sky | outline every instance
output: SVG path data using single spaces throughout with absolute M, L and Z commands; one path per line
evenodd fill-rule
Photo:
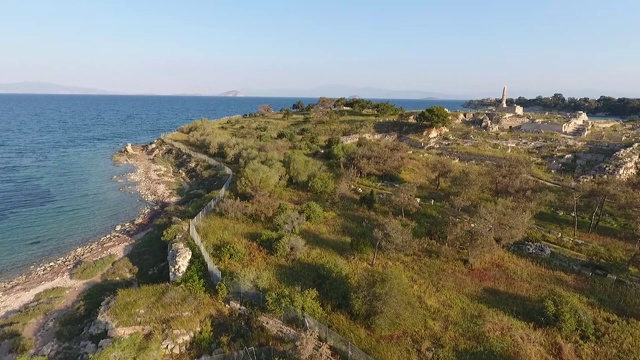
M 602 95 L 640 97 L 640 28 L 636 25 L 640 12 L 640 0 L 540 0 L 536 1 L 468 0 L 386 0 L 260 1 L 256 0 L 162 1 L 127 0 L 77 1 L 0 0 L 0 83 L 36 81 L 95 88 L 127 93 L 182 94 L 187 93 L 214 94 L 233 89 L 252 95 L 295 95 L 296 89 L 309 89 L 329 85 L 406 90 L 420 90 L 460 96 L 500 96 L 503 84 L 509 84 L 510 96 L 550 95 L 559 91 L 568 96 L 595 96 Z

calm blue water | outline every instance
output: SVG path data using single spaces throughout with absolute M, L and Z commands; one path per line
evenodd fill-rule
M 132 170 L 125 167 L 116 167 L 110 157 L 127 143 L 149 143 L 164 132 L 169 132 L 186 123 L 205 117 L 210 119 L 256 111 L 260 104 L 266 103 L 277 109 L 291 106 L 298 98 L 234 98 L 212 97 L 35 95 L 0 95 L 0 277 L 14 274 L 30 264 L 59 256 L 71 249 L 97 239 L 111 231 L 115 225 L 135 218 L 143 204 L 138 196 L 117 190 L 123 186 L 110 178 Z M 391 102 L 406 109 L 422 109 L 434 105 L 442 105 L 452 110 L 460 109 L 463 101 L 409 100 L 391 100 Z M 302 99 L 306 104 L 317 99 Z

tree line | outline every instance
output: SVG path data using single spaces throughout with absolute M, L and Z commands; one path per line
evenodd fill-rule
M 507 98 L 507 104 L 512 105 L 517 104 L 524 107 L 539 107 L 545 110 L 554 111 L 583 111 L 590 114 L 605 113 L 615 116 L 625 117 L 640 116 L 640 99 L 626 98 L 625 97 L 617 98 L 606 96 L 601 96 L 597 99 L 593 99 L 586 97 L 581 98 L 571 97 L 566 98 L 562 93 L 557 93 L 552 96 L 548 97 L 539 96 L 535 98 L 528 99 L 524 97 L 512 98 Z M 500 105 L 501 99 L 487 98 L 486 99 L 472 100 L 467 101 L 463 106 L 472 109 L 477 109 L 489 107 L 496 107 Z

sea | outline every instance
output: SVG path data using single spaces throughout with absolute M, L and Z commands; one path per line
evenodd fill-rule
M 164 133 L 173 131 L 182 125 L 203 118 L 213 119 L 256 111 L 259 105 L 268 104 L 274 109 L 288 108 L 299 99 L 307 104 L 318 100 L 310 98 L 207 97 L 186 96 L 50 95 L 0 94 L 0 280 L 5 280 L 26 271 L 31 267 L 61 256 L 73 249 L 98 239 L 112 231 L 117 224 L 134 219 L 145 204 L 138 194 L 120 190 L 129 184 L 115 181 L 134 169 L 126 165 L 117 166 L 112 160 L 112 155 L 128 143 L 137 144 L 150 143 Z M 390 100 L 391 103 L 409 110 L 424 109 L 437 104 L 452 110 L 462 109 L 463 100 Z

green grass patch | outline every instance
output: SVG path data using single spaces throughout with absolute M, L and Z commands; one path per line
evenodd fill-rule
M 114 263 L 116 259 L 116 255 L 109 255 L 102 258 L 92 261 L 87 261 L 83 262 L 75 269 L 72 271 L 71 278 L 75 280 L 88 280 L 93 278 L 97 276 L 108 267 Z
M 207 317 L 224 311 L 224 305 L 203 293 L 191 291 L 185 287 L 166 284 L 159 284 L 155 285 L 146 285 L 139 288 L 120 289 L 117 293 L 115 304 L 110 310 L 110 314 L 118 326 L 148 326 L 159 333 L 169 329 L 196 330 L 203 319 Z
M 91 359 L 96 360 L 132 359 L 143 360 L 155 360 L 163 357 L 163 352 L 158 339 L 151 337 L 146 337 L 138 333 L 137 333 L 125 338 L 117 339 L 102 351 L 96 355 L 91 357 Z

